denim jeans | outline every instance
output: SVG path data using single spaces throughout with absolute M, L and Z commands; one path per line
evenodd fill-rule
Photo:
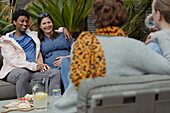
M 64 90 L 66 90 L 69 84 L 69 80 L 68 79 L 69 75 L 70 67 L 71 58 L 69 57 L 65 57 L 67 58 L 62 59 L 61 64 L 61 79 L 63 83 L 64 87 Z

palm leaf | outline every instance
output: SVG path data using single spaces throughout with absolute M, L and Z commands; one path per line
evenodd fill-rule
M 2 29 L 3 33 L 7 32 L 10 28 L 11 27 L 13 27 L 13 24 L 12 23 L 8 25 L 3 28 Z
M 10 23 L 0 20 L 0 24 L 7 25 Z
M 12 22 L 11 24 L 12 18 L 12 14 L 15 10 L 16 7 L 14 6 L 12 6 L 4 2 L 0 1 L 0 5 L 1 3 L 0 8 L 1 12 L 0 13 L 0 27 L 1 25 L 0 30 L 0 35 L 2 35 L 6 34 L 6 32 L 12 31 L 14 28 Z
M 62 13 L 63 5 L 61 4 L 63 4 L 62 0 L 59 0 L 58 5 L 60 12 L 61 13 Z
M 41 5 L 36 3 L 32 2 L 32 5 L 38 9 L 40 13 L 42 10 L 43 10 Z
M 93 4 L 93 0 L 87 0 L 87 3 L 86 0 L 45 0 L 45 2 L 42 1 L 44 0 L 37 0 L 37 5 L 41 5 L 39 6 L 42 7 L 43 10 L 40 11 L 44 12 L 48 12 L 51 16 L 53 19 L 55 26 L 55 28 L 57 28 L 61 26 L 65 27 L 72 33 L 74 33 L 78 28 L 83 21 L 88 15 L 90 13 L 92 4 Z M 34 19 L 36 20 L 36 16 L 37 16 L 39 12 L 34 8 L 31 8 L 33 7 L 37 7 L 32 5 L 33 6 L 28 8 L 29 7 L 25 8 L 30 12 L 30 16 Z
M 122 27 L 122 28 L 126 33 L 129 37 L 131 37 L 142 40 L 147 36 L 148 31 L 144 24 L 144 20 L 146 16 L 146 13 L 151 6 L 152 0 L 124 0 L 124 3 L 127 9 L 127 23 L 123 26 Z

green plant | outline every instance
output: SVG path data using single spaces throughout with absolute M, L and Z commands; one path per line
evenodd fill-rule
M 11 24 L 12 18 L 12 13 L 15 11 L 16 7 L 6 3 L 7 2 L 1 1 L 0 2 L 1 6 L 0 4 L 0 12 L 1 10 L 0 15 L 0 36 L 3 35 L 8 32 L 13 30 L 14 28 L 12 22 Z
M 146 37 L 150 31 L 149 29 L 145 27 L 144 21 L 147 15 L 147 13 L 151 7 L 152 0 L 124 0 L 124 3 L 127 9 L 127 23 L 122 27 L 124 31 L 125 31 L 128 36 L 136 39 L 144 41 L 146 38 Z
M 36 28 L 36 22 L 39 14 L 46 12 L 48 12 L 52 17 L 54 21 L 55 27 L 55 29 L 62 26 L 67 28 L 68 30 L 71 34 L 75 33 L 77 29 L 78 29 L 80 25 L 85 19 L 91 11 L 91 7 L 93 4 L 93 0 L 57 0 L 36 0 L 38 1 L 34 1 L 30 4 L 25 7 L 25 9 L 29 12 L 31 17 L 34 21 L 32 25 L 32 27 Z

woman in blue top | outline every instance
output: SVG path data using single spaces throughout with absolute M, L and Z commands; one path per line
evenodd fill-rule
M 54 29 L 54 23 L 51 17 L 48 13 L 43 13 L 45 14 L 40 14 L 38 20 L 38 38 L 40 39 L 41 43 L 41 51 L 43 58 L 44 63 L 49 65 L 51 68 L 55 68 L 60 70 L 62 66 L 61 62 L 63 58 L 70 57 L 70 53 L 71 47 L 74 41 L 74 40 L 72 37 L 71 40 L 67 39 L 67 37 L 62 33 L 57 33 Z M 65 71 L 69 72 L 69 64 L 68 67 L 65 67 L 64 70 L 62 68 L 62 71 Z M 65 78 L 67 78 L 67 76 L 68 75 L 63 75 L 66 76 Z M 70 63 L 69 61 L 68 64 Z M 62 72 L 61 73 L 62 75 Z

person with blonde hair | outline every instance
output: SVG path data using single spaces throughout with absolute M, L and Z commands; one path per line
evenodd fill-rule
M 157 48 L 161 51 L 162 51 L 157 39 L 158 37 L 161 40 L 166 40 L 164 39 L 168 40 L 170 36 L 170 19 L 169 21 L 170 15 L 170 0 L 153 0 L 152 7 L 152 11 L 153 19 L 155 23 L 155 27 L 156 31 L 155 33 L 152 33 L 147 37 L 148 39 L 145 43 L 148 45 L 152 44 L 155 48 Z M 163 53 L 162 55 L 164 55 Z

